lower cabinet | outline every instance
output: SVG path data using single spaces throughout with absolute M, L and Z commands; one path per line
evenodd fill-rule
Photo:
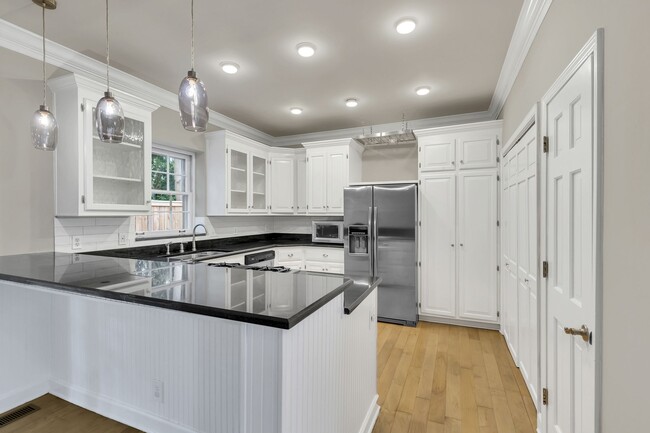
M 496 170 L 489 169 L 446 173 L 422 174 L 420 186 L 420 210 L 421 230 L 420 255 L 421 259 L 420 276 L 420 315 L 429 316 L 460 320 L 496 323 L 498 299 L 497 282 L 497 177 Z
M 276 265 L 283 266 L 293 269 L 303 270 L 315 272 L 322 272 L 340 274 L 344 274 L 344 256 L 342 248 L 337 248 L 309 247 L 297 248 L 276 248 Z

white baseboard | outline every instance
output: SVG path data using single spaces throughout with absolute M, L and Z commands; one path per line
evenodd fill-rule
M 487 323 L 468 320 L 460 319 L 449 318 L 436 316 L 432 316 L 420 314 L 419 316 L 419 320 L 428 322 L 437 323 L 447 324 L 452 325 L 469 327 L 482 329 L 495 330 L 499 331 L 500 327 L 499 323 Z
M 375 395 L 367 412 L 366 416 L 358 433 L 371 433 L 377 420 L 380 410 L 380 406 L 377 404 L 378 400 L 378 395 Z
M 0 414 L 11 410 L 28 402 L 44 395 L 48 393 L 49 389 L 49 382 L 44 382 L 42 383 L 34 384 L 23 388 L 0 396 Z
M 49 392 L 54 395 L 76 405 L 96 413 L 124 424 L 147 432 L 166 433 L 195 433 L 195 431 L 188 428 L 168 421 L 134 407 L 129 406 L 83 389 L 55 381 L 51 381 Z

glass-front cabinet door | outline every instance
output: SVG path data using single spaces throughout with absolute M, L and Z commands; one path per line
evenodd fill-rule
M 268 163 L 267 158 L 255 154 L 251 154 L 252 175 L 251 184 L 252 189 L 251 206 L 251 211 L 257 213 L 265 213 L 268 211 L 267 198 L 267 171 Z
M 229 148 L 229 198 L 229 212 L 241 213 L 248 212 L 249 207 L 248 200 L 248 194 L 249 190 L 248 185 L 249 172 L 248 159 L 248 153 L 235 149 Z
M 104 143 L 98 138 L 95 125 L 95 101 L 86 100 L 84 129 L 85 141 L 84 145 L 85 157 L 85 191 L 84 202 L 86 210 L 113 211 L 119 212 L 126 211 L 146 212 L 150 210 L 151 196 L 151 180 L 148 168 L 151 164 L 151 149 L 150 126 L 147 122 L 148 116 L 124 107 L 125 117 L 125 129 L 123 141 L 119 143 Z

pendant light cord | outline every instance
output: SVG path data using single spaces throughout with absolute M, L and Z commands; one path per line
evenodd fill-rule
M 46 97 L 47 93 L 46 84 L 46 54 L 45 49 L 46 51 L 45 32 L 45 5 L 43 2 L 42 9 L 42 33 L 43 55 L 43 106 L 46 106 Z
M 110 62 L 110 51 L 109 28 L 109 0 L 106 0 L 106 59 L 107 69 L 106 73 L 107 81 L 107 92 L 110 92 L 110 78 L 109 74 Z
M 195 58 L 194 37 L 194 0 L 191 0 L 191 70 L 194 71 L 195 62 Z

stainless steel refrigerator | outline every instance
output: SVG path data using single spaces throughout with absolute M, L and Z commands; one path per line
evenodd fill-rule
M 344 194 L 344 225 L 345 273 L 351 277 L 372 275 L 380 276 L 383 280 L 378 289 L 378 319 L 381 321 L 415 326 L 418 320 L 417 251 L 417 184 L 385 184 L 354 186 L 346 188 Z

